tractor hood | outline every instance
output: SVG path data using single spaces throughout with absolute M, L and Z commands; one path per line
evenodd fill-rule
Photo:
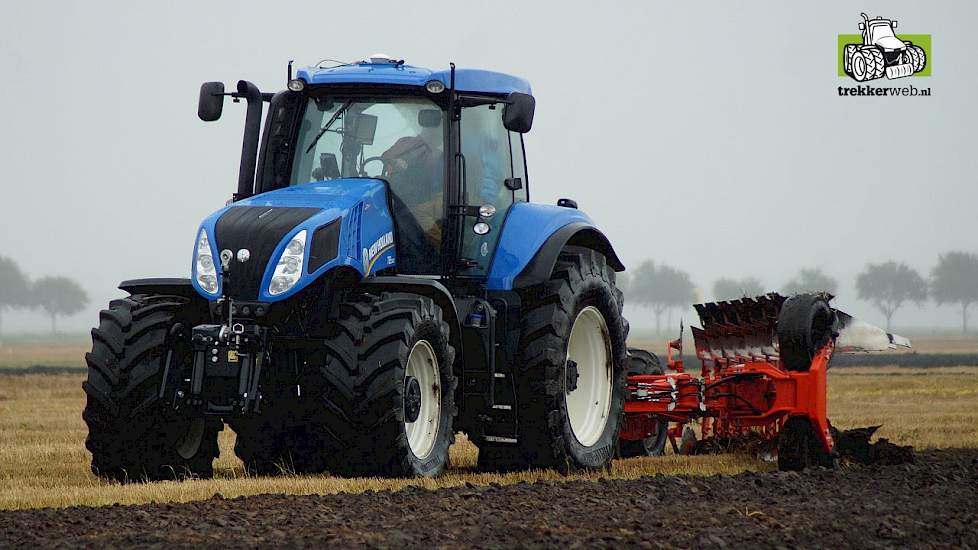
M 350 266 L 364 276 L 395 264 L 393 244 L 393 225 L 388 206 L 386 184 L 381 180 L 369 178 L 346 178 L 302 184 L 257 195 L 225 207 L 205 219 L 198 232 L 192 267 L 194 286 L 201 295 L 211 300 L 226 296 L 238 300 L 270 302 L 281 301 L 297 293 L 331 269 L 340 266 Z M 205 269 L 197 259 L 202 234 L 206 235 L 215 267 L 218 286 L 215 292 L 209 292 L 201 282 L 199 269 Z M 294 253 L 288 273 L 276 269 L 287 247 L 293 241 L 290 251 Z M 302 258 L 298 274 L 294 271 L 296 260 Z M 232 258 L 222 265 L 222 252 Z M 273 277 L 286 275 L 273 285 Z M 291 284 L 280 284 L 287 279 Z
M 887 50 L 900 50 L 905 48 L 906 44 L 899 39 L 893 36 L 885 36 L 878 38 L 875 42 L 876 45 L 883 48 Z

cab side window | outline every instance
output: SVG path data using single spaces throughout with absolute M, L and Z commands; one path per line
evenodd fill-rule
M 483 105 L 464 109 L 461 118 L 461 152 L 464 157 L 466 204 L 482 206 L 491 205 L 497 211 L 490 219 L 484 220 L 491 228 L 488 234 L 478 235 L 472 229 L 478 219 L 466 217 L 463 232 L 462 256 L 475 262 L 464 274 L 474 276 L 481 276 L 487 273 L 507 212 L 514 201 L 526 201 L 525 182 L 523 189 L 514 192 L 505 185 L 507 179 L 517 177 L 525 178 L 521 136 L 507 131 L 502 122 L 502 105 Z
M 528 184 L 524 154 L 523 135 L 516 132 L 509 132 L 509 138 L 511 154 L 512 168 L 512 177 L 520 179 L 522 186 L 513 192 L 513 202 L 528 202 Z

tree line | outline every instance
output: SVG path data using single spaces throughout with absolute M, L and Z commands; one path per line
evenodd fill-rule
M 70 278 L 62 276 L 44 276 L 32 281 L 13 259 L 0 255 L 0 334 L 2 334 L 3 318 L 5 312 L 11 309 L 41 309 L 50 317 L 52 334 L 57 332 L 57 317 L 63 315 L 72 315 L 81 311 L 89 301 L 88 295 L 78 283 Z
M 888 331 L 895 313 L 908 303 L 922 304 L 931 299 L 939 305 L 950 304 L 960 306 L 962 332 L 968 334 L 969 306 L 978 302 L 978 254 L 966 252 L 952 251 L 941 255 L 927 278 L 903 262 L 892 261 L 868 264 L 855 281 L 858 298 L 871 302 L 885 317 Z M 656 332 L 661 332 L 662 315 L 676 308 L 684 308 L 701 299 L 688 273 L 674 267 L 646 259 L 632 273 L 620 274 L 619 284 L 626 294 L 626 303 L 633 303 L 649 309 L 656 315 Z M 816 267 L 801 269 L 796 276 L 784 283 L 779 289 L 784 294 L 819 291 L 836 293 L 839 282 Z M 714 281 L 712 288 L 712 299 L 719 301 L 759 295 L 769 292 L 757 277 L 732 278 L 726 277 Z

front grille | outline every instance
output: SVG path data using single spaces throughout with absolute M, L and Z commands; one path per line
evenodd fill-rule
M 316 208 L 241 206 L 229 208 L 218 220 L 215 227 L 215 239 L 219 250 L 230 250 L 236 258 L 238 250 L 246 248 L 250 251 L 250 259 L 242 264 L 235 259 L 231 260 L 228 280 L 223 291 L 225 295 L 237 300 L 257 300 L 263 275 L 276 247 L 287 234 L 298 225 L 320 210 Z

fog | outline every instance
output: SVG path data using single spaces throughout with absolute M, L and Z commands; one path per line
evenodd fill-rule
M 531 200 L 548 203 L 570 196 L 605 230 L 627 266 L 651 257 L 688 271 L 705 298 L 717 277 L 754 275 L 775 290 L 803 267 L 819 266 L 841 282 L 839 305 L 877 324 L 883 316 L 855 297 L 854 279 L 868 262 L 904 261 L 927 276 L 941 252 L 954 249 L 978 252 L 978 194 L 974 129 L 978 126 L 975 3 L 821 2 L 802 8 L 787 2 L 601 2 L 371 2 L 352 3 L 110 2 L 9 2 L 0 21 L 0 98 L 6 107 L 0 137 L 3 194 L 0 221 L 0 255 L 11 256 L 33 277 L 55 273 L 75 277 L 92 297 L 87 311 L 61 322 L 74 331 L 91 326 L 121 279 L 148 276 L 188 276 L 197 223 L 224 203 L 235 189 L 245 108 L 227 102 L 221 122 L 204 124 L 196 118 L 196 97 L 201 81 L 249 79 L 267 92 L 284 88 L 288 59 L 303 67 L 325 58 L 349 61 L 380 51 L 426 67 L 478 67 L 527 77 L 537 99 L 537 118 L 526 140 Z M 897 32 L 933 34 L 933 77 L 873 82 L 875 86 L 931 87 L 932 97 L 838 97 L 837 87 L 855 84 L 836 75 L 836 34 L 858 32 L 859 11 L 900 20 Z M 957 308 L 905 306 L 894 318 L 895 327 L 958 327 Z M 45 330 L 47 321 L 37 315 L 11 313 L 6 316 L 5 330 Z M 629 309 L 633 325 L 649 326 L 650 313 Z

